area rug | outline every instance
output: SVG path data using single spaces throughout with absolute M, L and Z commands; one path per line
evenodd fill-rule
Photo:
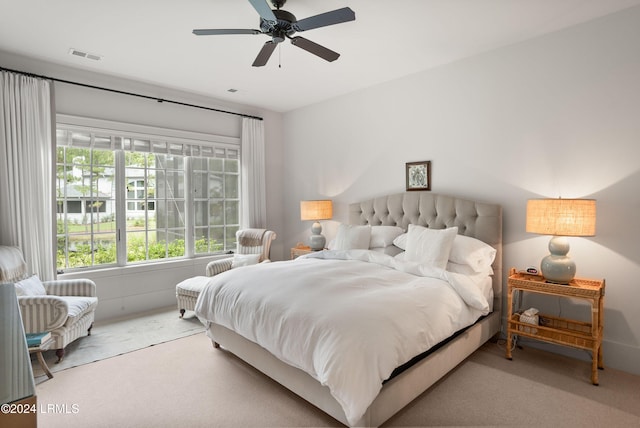
M 204 332 L 204 326 L 197 317 L 186 315 L 181 319 L 177 310 L 174 306 L 144 313 L 133 316 L 95 323 L 90 336 L 83 336 L 66 346 L 64 358 L 60 363 L 56 363 L 57 357 L 54 350 L 45 351 L 43 355 L 51 372 L 54 373 L 59 371 L 112 357 L 187 336 Z M 47 379 L 36 358 L 32 355 L 32 364 L 37 382 Z

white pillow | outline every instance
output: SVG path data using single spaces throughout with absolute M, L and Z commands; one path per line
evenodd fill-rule
M 391 245 L 386 247 L 382 247 L 370 248 L 370 251 L 376 252 L 388 255 L 394 257 L 398 255 L 399 254 L 404 253 L 404 251 L 394 245 Z
M 334 247 L 333 249 L 338 250 L 363 249 L 369 249 L 371 234 L 371 226 L 360 226 L 340 224 L 335 240 Z
M 395 226 L 372 226 L 371 229 L 370 248 L 382 248 L 387 247 L 392 245 L 395 238 L 404 233 L 404 231 L 402 228 Z
M 397 237 L 393 240 L 393 244 L 403 250 L 406 250 L 407 238 L 408 234 L 407 233 L 403 233 Z
M 457 273 L 469 276 L 476 276 L 474 275 L 483 276 L 491 276 L 494 272 L 491 266 L 482 271 L 478 272 L 474 270 L 467 264 L 460 264 L 449 261 L 447 264 L 446 270 L 450 272 Z
M 15 283 L 15 290 L 17 296 L 33 296 L 46 295 L 46 291 L 43 284 L 36 274 L 28 278 Z
M 453 243 L 454 239 L 458 232 L 458 228 L 454 227 L 445 229 L 432 229 L 414 225 L 409 225 L 405 260 L 409 262 L 415 262 L 431 266 L 442 269 L 446 269 L 447 264 Z
M 484 272 L 491 267 L 496 255 L 496 249 L 481 241 L 475 238 L 462 235 L 456 235 L 449 259 L 451 262 L 464 265 L 468 265 L 477 273 Z
M 232 268 L 235 268 L 245 266 L 253 265 L 259 263 L 260 254 L 234 254 L 232 264 Z

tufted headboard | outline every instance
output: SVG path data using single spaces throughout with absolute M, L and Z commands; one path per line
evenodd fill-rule
M 476 238 L 494 247 L 497 251 L 496 257 L 492 266 L 494 271 L 493 280 L 494 297 L 499 301 L 502 295 L 502 209 L 500 205 L 462 199 L 450 196 L 436 194 L 426 191 L 414 191 L 383 196 L 349 205 L 349 223 L 356 225 L 387 225 L 398 226 L 407 230 L 409 223 L 437 229 L 457 226 L 460 234 Z M 499 303 L 493 308 L 500 309 Z

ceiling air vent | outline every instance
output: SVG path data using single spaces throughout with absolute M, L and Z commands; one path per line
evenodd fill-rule
M 97 61 L 101 60 L 102 56 L 97 54 L 89 53 L 72 48 L 69 50 L 69 54 L 72 55 Z

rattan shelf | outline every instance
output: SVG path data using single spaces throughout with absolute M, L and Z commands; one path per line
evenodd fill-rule
M 512 359 L 511 347 L 513 334 L 555 344 L 592 351 L 592 373 L 591 380 L 594 385 L 598 385 L 598 368 L 604 368 L 602 350 L 603 324 L 603 309 L 605 284 L 605 280 L 575 279 L 568 285 L 555 284 L 546 282 L 542 276 L 518 272 L 512 268 L 507 282 L 507 306 L 508 310 L 507 343 L 506 358 Z M 514 310 L 513 299 L 513 291 L 521 291 L 565 297 L 579 298 L 589 300 L 591 304 L 592 319 L 590 323 L 581 321 L 539 314 L 539 324 L 520 322 L 520 315 Z
M 312 252 L 311 248 L 309 247 L 295 247 L 290 249 L 290 259 L 292 260 L 302 255 L 304 255 Z

